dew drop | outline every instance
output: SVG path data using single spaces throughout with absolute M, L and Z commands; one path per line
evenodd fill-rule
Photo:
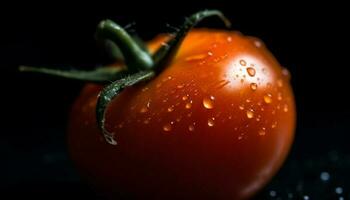
M 263 99 L 264 97 L 264 102 L 268 104 L 270 104 L 272 101 L 272 95 L 268 93 L 269 94 L 264 95 L 264 96 Z
M 247 65 L 245 64 L 247 64 L 245 60 L 243 60 L 243 59 L 239 61 L 240 65 L 245 66 Z
M 211 97 L 207 97 L 203 98 L 203 106 L 207 109 L 212 109 L 214 107 L 214 103 L 215 97 L 213 96 L 209 96 Z
M 172 127 L 170 123 L 168 123 L 163 126 L 163 130 L 167 132 L 171 131 Z
M 272 123 L 271 128 L 276 128 L 277 126 L 277 121 L 276 121 Z
M 170 112 L 174 111 L 174 106 L 173 105 L 169 107 L 168 107 L 167 111 Z
M 327 172 L 323 172 L 320 174 L 320 178 L 321 180 L 326 182 L 327 181 L 330 179 L 330 174 Z
M 177 85 L 177 88 L 180 89 L 184 87 L 184 84 L 181 84 Z
M 232 38 L 233 37 L 229 36 L 226 38 L 228 42 L 232 42 Z
M 266 133 L 264 126 L 262 129 L 258 131 L 258 133 L 260 136 L 264 136 Z
M 210 56 L 213 56 L 213 53 L 210 51 L 209 51 L 206 53 Z
M 193 55 L 185 58 L 186 61 L 190 61 L 201 60 L 207 57 L 207 55 L 205 54 L 196 54 L 198 55 Z
M 252 77 L 255 76 L 256 72 L 254 68 L 252 67 L 248 67 L 247 69 L 247 73 L 250 74 L 248 75 Z
M 269 192 L 269 193 L 271 197 L 275 197 L 277 195 L 276 191 L 272 190 Z
M 262 46 L 262 42 L 257 39 L 255 39 L 254 42 L 255 47 L 260 48 Z
M 286 104 L 284 104 L 283 109 L 284 112 L 288 112 L 288 105 Z
M 144 113 L 148 112 L 148 108 L 145 106 L 140 109 L 140 113 Z
M 195 128 L 194 125 L 189 125 L 188 128 L 189 131 L 193 132 Z
M 182 99 L 184 101 L 186 101 L 188 98 L 187 94 L 186 96 L 183 96 Z
M 254 111 L 251 109 L 249 109 L 249 111 L 248 109 L 246 113 L 247 117 L 248 118 L 250 119 L 254 117 Z
M 341 187 L 337 187 L 336 186 L 335 191 L 337 194 L 342 194 L 343 192 L 343 188 Z
M 277 95 L 277 98 L 280 102 L 282 99 L 282 93 L 279 92 Z
M 244 110 L 244 105 L 240 105 L 239 108 L 240 110 Z
M 186 103 L 185 107 L 186 109 L 190 109 L 192 106 L 192 101 L 188 103 Z
M 278 87 L 282 87 L 283 86 L 283 82 L 282 79 L 278 79 L 277 81 L 277 85 Z
M 260 121 L 260 117 L 259 115 L 256 119 L 257 123 L 258 122 Z
M 215 121 L 214 123 L 215 118 L 211 118 L 207 120 L 209 121 L 207 123 L 209 127 L 213 127 L 215 123 Z
M 258 85 L 255 83 L 251 83 L 250 86 L 251 90 L 255 91 L 257 89 Z

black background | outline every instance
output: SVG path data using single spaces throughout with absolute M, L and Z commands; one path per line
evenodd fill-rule
M 214 3 L 196 2 L 142 2 L 131 1 L 109 3 L 105 2 L 75 5 L 71 3 L 30 5 L 3 6 L 0 21 L 1 110 L 0 149 L 0 189 L 3 193 L 17 196 L 24 195 L 36 197 L 68 197 L 73 195 L 90 199 L 97 198 L 79 178 L 68 156 L 65 144 L 66 140 L 65 131 L 69 110 L 82 85 L 78 82 L 31 74 L 21 74 L 16 71 L 18 65 L 63 67 L 63 66 L 89 69 L 99 64 L 108 62 L 107 57 L 98 49 L 93 36 L 96 25 L 101 19 L 110 18 L 124 26 L 136 22 L 128 30 L 132 32 L 136 31 L 141 37 L 147 40 L 161 32 L 172 31 L 165 24 L 176 26 L 187 16 L 196 11 L 206 8 L 216 8 L 221 10 L 233 21 L 233 29 L 261 38 L 283 66 L 287 67 L 292 75 L 292 83 L 296 98 L 298 115 L 296 138 L 293 148 L 288 160 L 281 171 L 267 187 L 259 194 L 258 198 L 287 198 L 288 193 L 292 193 L 296 199 L 308 197 L 318 199 L 335 199 L 341 196 L 348 198 L 350 155 L 348 144 L 350 131 L 348 125 L 350 120 L 349 98 L 347 94 L 349 90 L 349 45 L 347 29 L 348 25 L 346 6 L 335 2 L 318 3 L 307 5 L 296 1 L 266 4 L 249 2 L 218 1 Z M 218 28 L 221 24 L 218 20 L 210 19 L 200 25 Z M 322 172 L 330 173 L 330 180 L 325 182 L 319 179 Z M 335 194 L 335 187 L 343 187 L 343 194 Z

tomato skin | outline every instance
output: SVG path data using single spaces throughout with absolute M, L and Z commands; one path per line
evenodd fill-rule
M 233 32 L 202 29 L 197 29 L 190 32 L 184 41 L 178 53 L 167 69 L 151 81 L 125 90 L 109 106 L 106 116 L 106 129 L 114 134 L 118 145 L 114 146 L 106 143 L 96 124 L 95 111 L 97 96 L 102 87 L 97 85 L 90 84 L 85 87 L 73 107 L 69 127 L 69 146 L 72 158 L 81 174 L 102 194 L 112 199 L 121 192 L 136 198 L 165 199 L 243 199 L 251 197 L 268 182 L 281 166 L 287 155 L 293 141 L 296 117 L 294 99 L 287 72 L 280 65 L 259 40 Z M 149 48 L 154 51 L 166 37 L 158 37 L 150 43 Z

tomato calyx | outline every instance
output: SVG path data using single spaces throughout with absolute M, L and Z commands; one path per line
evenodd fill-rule
M 199 22 L 206 18 L 214 16 L 219 17 L 224 23 L 226 27 L 230 27 L 231 23 L 223 14 L 220 10 L 204 10 L 196 13 L 185 19 L 183 25 L 173 33 L 173 37 L 165 43 L 152 55 L 150 54 L 142 41 L 129 35 L 122 27 L 111 20 L 102 20 L 97 27 L 96 35 L 96 39 L 108 49 L 111 55 L 115 58 L 124 60 L 125 66 L 117 68 L 107 67 L 100 67 L 91 71 L 71 70 L 67 71 L 47 68 L 40 68 L 24 66 L 19 67 L 19 71 L 36 72 L 72 79 L 101 83 L 110 83 L 99 93 L 96 108 L 96 118 L 98 126 L 102 132 L 106 140 L 109 144 L 116 145 L 117 143 L 114 139 L 113 134 L 108 132 L 105 128 L 105 114 L 108 104 L 122 92 L 126 88 L 142 82 L 147 81 L 163 71 L 168 65 L 177 52 L 183 41 L 187 33 Z

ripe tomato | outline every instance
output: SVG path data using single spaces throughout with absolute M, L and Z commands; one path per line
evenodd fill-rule
M 112 199 L 123 193 L 142 199 L 244 199 L 250 197 L 265 185 L 281 166 L 287 155 L 293 140 L 295 125 L 295 104 L 287 70 L 284 70 L 260 40 L 235 32 L 203 29 L 194 29 L 187 35 L 176 56 L 165 70 L 151 81 L 125 89 L 108 107 L 106 114 L 106 129 L 115 135 L 118 144 L 114 146 L 106 143 L 96 123 L 95 108 L 98 94 L 102 88 L 99 84 L 87 84 L 73 106 L 69 127 L 69 145 L 71 156 L 82 175 L 102 194 Z M 149 43 L 148 47 L 152 53 L 168 37 L 160 36 Z

